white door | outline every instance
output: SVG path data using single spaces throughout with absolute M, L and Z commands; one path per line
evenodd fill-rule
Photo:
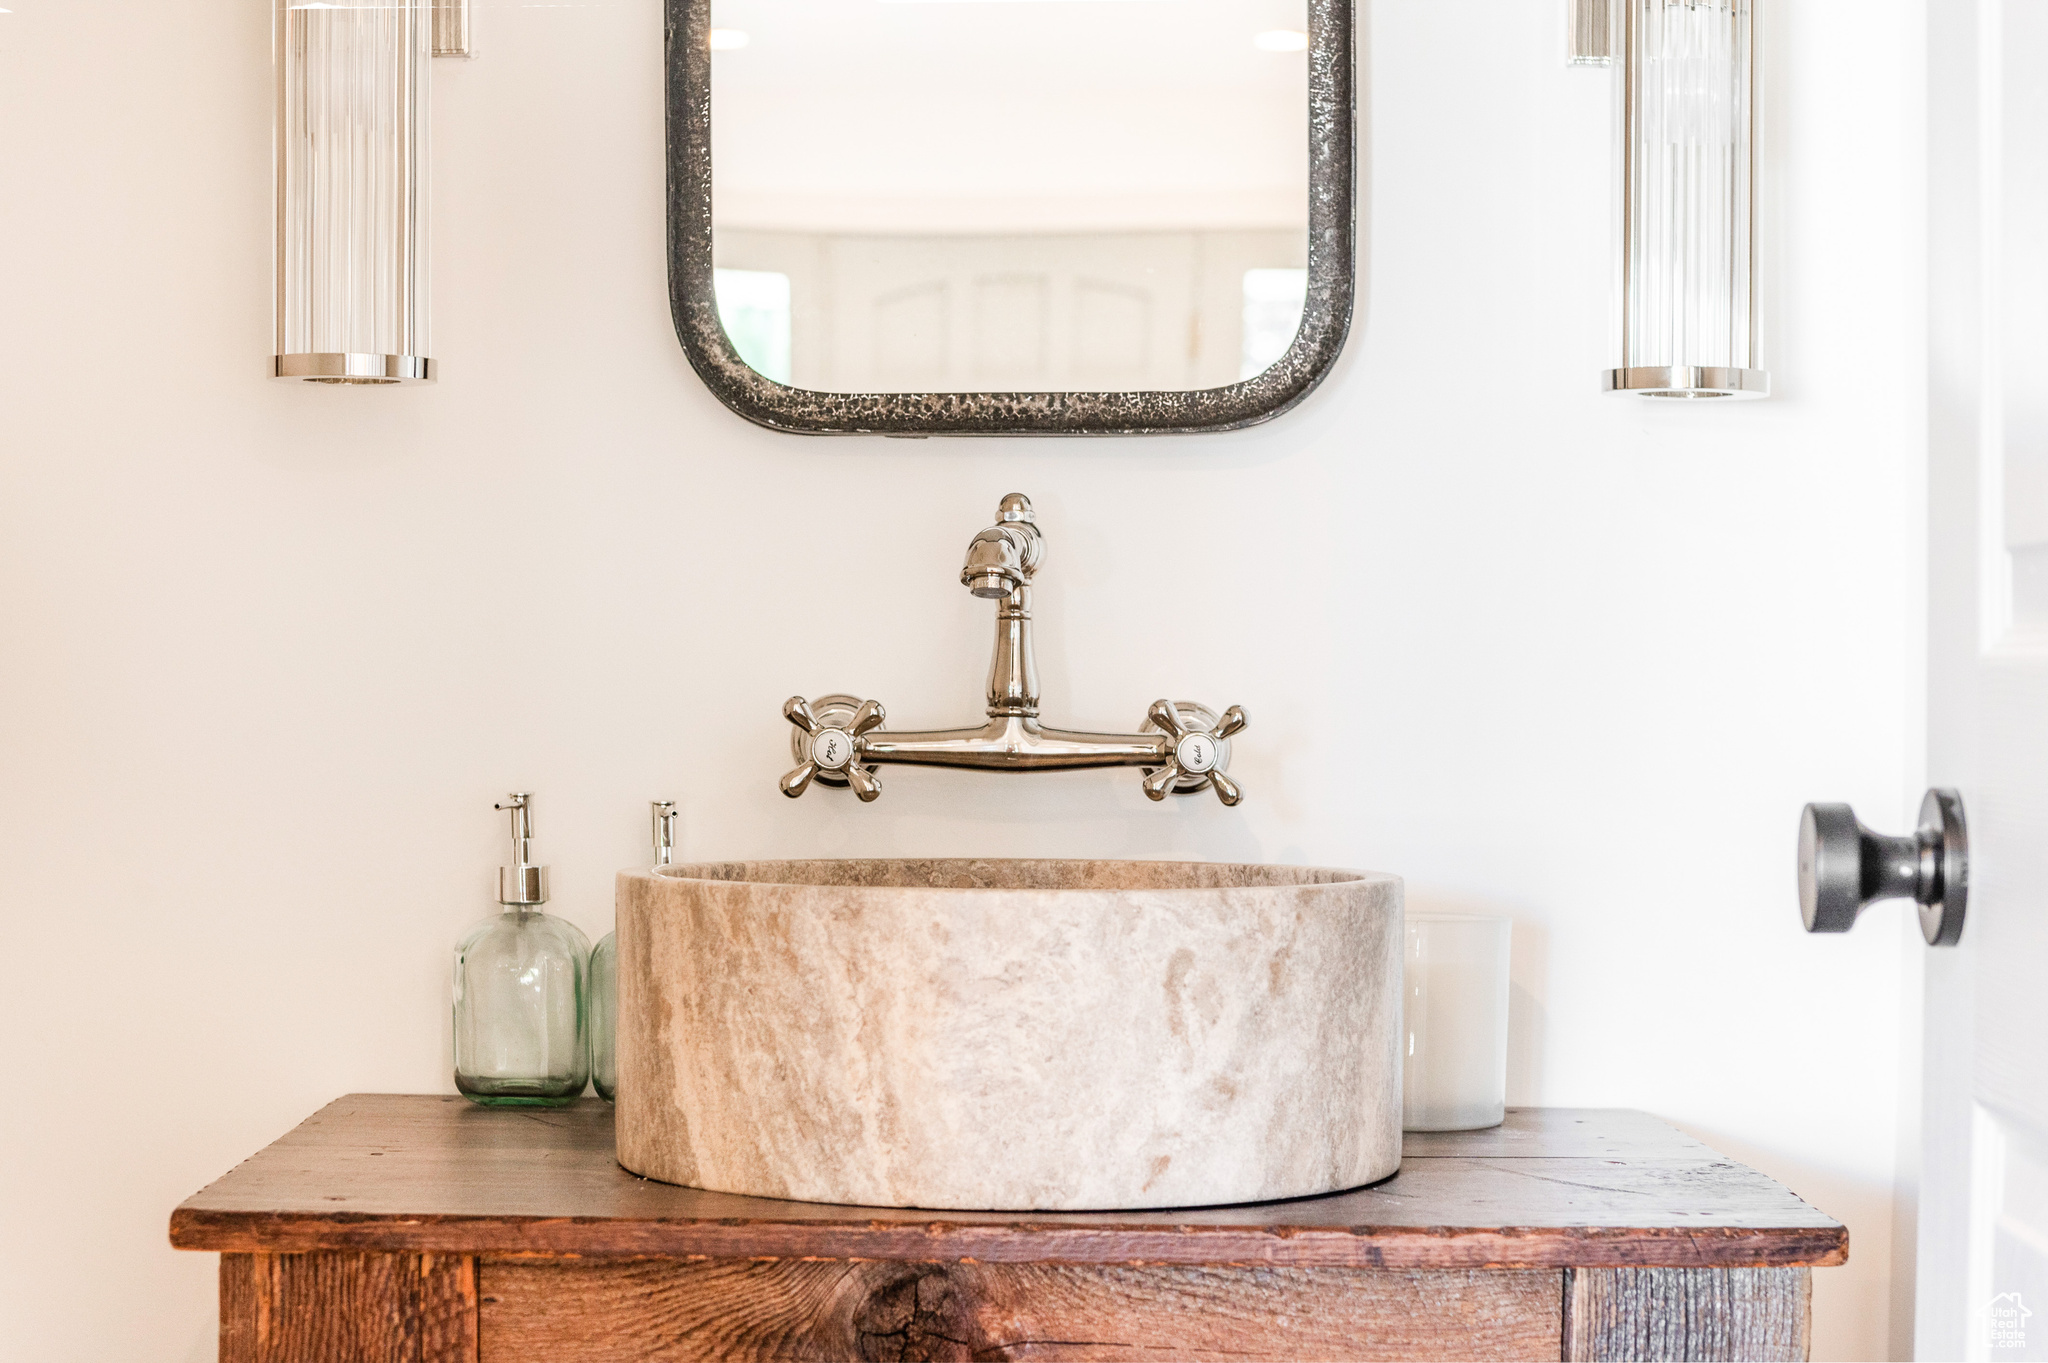
M 1915 1353 L 1930 1359 L 2048 1359 L 2048 0 L 1929 0 L 1930 408 L 1929 779 L 1962 790 L 1973 842 L 1969 912 L 1959 946 L 1925 951 L 1924 1094 Z
M 1197 239 L 1188 233 L 928 237 L 838 236 L 828 241 L 834 334 L 832 388 L 859 391 L 1173 389 L 1190 387 Z

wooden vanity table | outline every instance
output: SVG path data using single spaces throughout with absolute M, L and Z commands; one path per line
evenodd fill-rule
M 1642 1113 L 1606 1110 L 1513 1109 L 1500 1129 L 1407 1136 L 1400 1173 L 1370 1188 L 1305 1200 L 1202 1210 L 1060 1214 L 914 1211 L 817 1205 L 710 1193 L 637 1179 L 614 1164 L 611 1108 L 592 1098 L 566 1109 L 481 1109 L 456 1096 L 353 1095 L 336 1101 L 176 1209 L 169 1230 L 175 1247 L 219 1253 L 222 1363 L 485 1363 L 530 1358 L 562 1363 L 1008 1359 L 1805 1359 L 1811 1268 L 1845 1262 L 1847 1231 L 1782 1186 Z

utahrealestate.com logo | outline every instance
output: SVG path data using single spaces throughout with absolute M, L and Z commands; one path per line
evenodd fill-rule
M 2025 1324 L 2032 1313 L 2024 1304 L 2018 1291 L 1999 1294 L 1985 1305 L 1984 1312 L 1988 1327 L 1988 1344 L 1993 1349 L 2024 1347 L 2026 1342 Z

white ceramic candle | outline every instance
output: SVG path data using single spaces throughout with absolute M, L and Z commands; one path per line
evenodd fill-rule
M 1429 1131 L 1474 1129 L 1498 1125 L 1504 1118 L 1511 924 L 1509 919 L 1488 916 L 1410 911 L 1405 922 L 1403 1035 L 1403 1129 Z

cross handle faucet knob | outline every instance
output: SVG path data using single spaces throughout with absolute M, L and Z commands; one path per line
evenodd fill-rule
M 815 706 L 800 695 L 788 698 L 782 712 L 796 730 L 791 743 L 799 764 L 780 780 L 781 792 L 791 798 L 800 797 L 815 779 L 825 784 L 850 786 L 864 803 L 879 798 L 882 788 L 873 768 L 862 764 L 868 733 L 885 723 L 884 706 L 872 699 L 856 701 L 851 697 L 833 695 L 820 698 Z
M 1224 773 L 1229 761 L 1229 738 L 1247 727 L 1249 721 L 1242 707 L 1233 705 L 1219 717 L 1205 707 L 1192 703 L 1159 699 L 1149 708 L 1145 728 L 1162 733 L 1167 740 L 1167 759 L 1163 767 L 1147 768 L 1141 787 L 1148 798 L 1161 802 L 1167 793 L 1190 794 L 1206 788 L 1213 789 L 1224 806 L 1236 806 L 1243 798 L 1243 789 Z

